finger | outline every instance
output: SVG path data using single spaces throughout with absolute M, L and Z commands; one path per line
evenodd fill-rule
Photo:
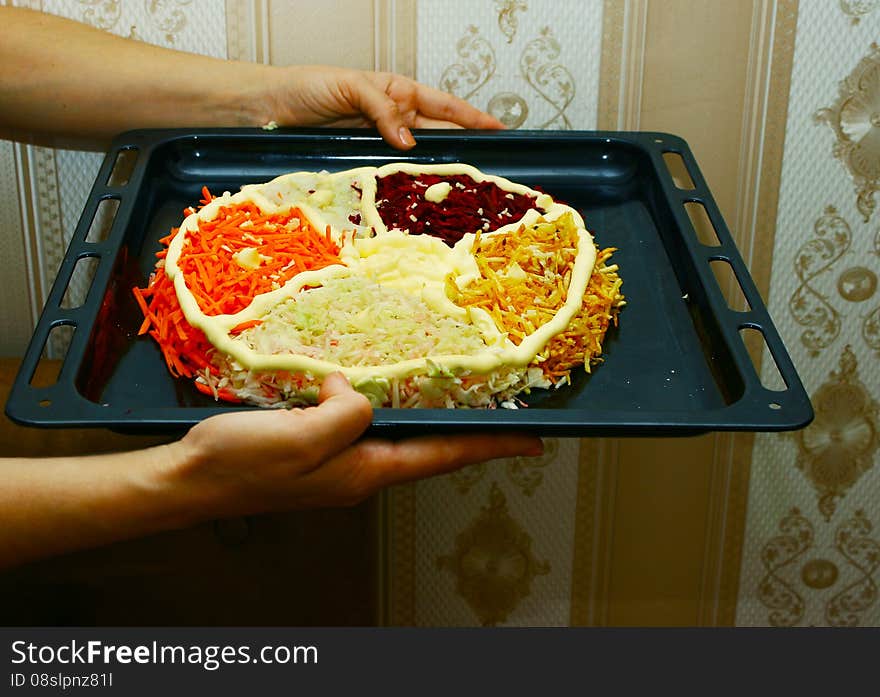
M 360 128 L 373 126 L 373 122 L 361 115 L 354 115 L 356 116 L 332 118 L 333 119 L 319 125 L 324 127 L 337 128 Z
M 347 394 L 355 391 L 348 380 L 343 373 L 337 371 L 328 375 L 323 381 L 319 391 L 318 400 L 319 405 L 336 396 L 346 396 Z
M 450 122 L 464 128 L 477 129 L 505 129 L 504 124 L 494 117 L 480 110 L 464 100 L 437 89 L 417 83 L 417 89 L 418 111 L 426 117 Z
M 372 406 L 367 398 L 353 389 L 345 376 L 338 372 L 329 375 L 325 378 L 320 389 L 318 406 L 304 410 L 297 425 L 309 442 L 316 463 L 321 463 L 348 447 L 364 433 L 372 421 Z
M 416 114 L 413 120 L 413 127 L 421 129 L 455 129 L 460 130 L 464 127 L 449 121 L 445 121 L 426 117 L 419 114 Z
M 520 456 L 535 457 L 544 453 L 544 445 L 539 437 L 522 434 L 504 434 L 496 435 L 477 434 L 462 436 L 425 436 L 397 442 L 386 460 L 380 464 L 381 485 L 385 486 L 453 471 L 462 467 L 499 458 Z
M 371 465 L 377 488 L 451 472 L 465 466 L 499 458 L 522 456 L 540 456 L 543 452 L 543 443 L 539 437 L 522 434 L 512 434 L 494 435 L 476 434 L 457 436 L 423 436 L 393 443 L 377 441 L 366 441 L 360 446 L 367 449 L 367 458 Z M 374 444 L 376 446 L 372 452 L 368 449 Z
M 316 501 L 321 501 L 328 491 L 333 491 L 336 502 L 344 504 L 358 503 L 385 487 L 447 473 L 464 466 L 497 458 L 520 455 L 537 456 L 543 453 L 543 445 L 540 438 L 522 435 L 498 436 L 475 435 L 471 436 L 432 436 L 412 439 L 395 443 L 383 440 L 365 440 L 329 461 L 326 465 L 311 472 L 300 480 L 301 485 L 308 488 Z
M 368 117 L 376 126 L 383 138 L 393 147 L 402 150 L 407 150 L 415 146 L 415 141 L 404 119 L 396 102 L 366 79 L 356 79 L 348 84 L 349 90 L 349 101 L 353 106 Z

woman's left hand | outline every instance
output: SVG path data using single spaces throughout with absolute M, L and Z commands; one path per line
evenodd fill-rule
M 438 128 L 503 129 L 503 123 L 461 99 L 394 73 L 362 71 L 324 66 L 290 66 L 276 70 L 269 94 L 265 95 L 275 122 L 281 126 L 323 125 L 340 127 L 375 126 L 388 143 L 399 149 L 408 149 L 416 145 L 410 129 Z

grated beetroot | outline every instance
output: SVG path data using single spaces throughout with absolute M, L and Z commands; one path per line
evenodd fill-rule
M 451 247 L 467 233 L 492 230 L 518 220 L 535 205 L 535 197 L 508 193 L 492 182 L 477 182 L 467 175 L 444 176 L 425 174 L 414 176 L 403 172 L 399 172 L 377 179 L 376 207 L 386 227 L 406 230 L 411 234 L 427 234 L 441 239 Z M 424 193 L 429 186 L 444 181 L 453 186 L 447 197 L 438 203 L 425 200 Z

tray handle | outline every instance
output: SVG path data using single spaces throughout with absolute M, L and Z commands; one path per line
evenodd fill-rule
M 125 235 L 125 224 L 129 219 L 147 167 L 149 148 L 140 143 L 137 133 L 121 134 L 111 145 L 104 157 L 93 186 L 54 281 L 12 387 L 5 412 L 12 420 L 29 425 L 36 425 L 46 420 L 52 410 L 58 410 L 56 396 L 66 395 L 64 409 L 70 416 L 81 417 L 85 412 L 101 408 L 78 394 L 75 388 L 76 366 L 80 365 L 88 344 L 87 331 L 78 331 L 80 327 L 88 326 L 100 309 L 101 299 L 94 296 L 95 289 L 106 288 Z M 53 383 L 38 386 L 32 383 L 43 358 L 53 358 L 56 348 L 51 346 L 53 333 L 61 327 L 72 327 L 72 335 L 61 357 L 61 366 Z M 70 400 L 71 393 L 77 396 L 76 400 Z
M 664 133 L 643 134 L 673 214 L 689 252 L 696 262 L 695 267 L 698 279 L 719 322 L 719 327 L 745 385 L 742 398 L 732 407 L 745 410 L 772 409 L 782 423 L 789 423 L 793 417 L 806 424 L 814 417 L 810 408 L 804 411 L 801 396 L 805 391 L 790 357 L 717 205 L 688 144 L 679 137 Z M 778 389 L 764 384 L 758 367 L 746 346 L 743 330 L 755 330 L 762 339 L 762 361 L 772 360 L 783 386 Z M 746 307 L 738 307 L 731 294 L 725 292 L 712 264 L 725 264 L 730 273 L 729 284 L 739 289 Z M 717 239 L 709 241 L 688 213 L 688 203 L 700 204 Z M 791 414 L 795 409 L 804 413 Z

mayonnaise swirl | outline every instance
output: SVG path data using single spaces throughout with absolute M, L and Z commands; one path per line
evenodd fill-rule
M 527 187 L 463 164 L 423 165 L 396 163 L 377 168 L 360 168 L 332 174 L 299 172 L 279 177 L 263 185 L 248 185 L 236 194 L 225 193 L 186 218 L 171 243 L 165 261 L 165 272 L 172 281 L 186 321 L 203 332 L 212 345 L 244 370 L 306 372 L 319 377 L 341 370 L 354 384 L 379 378 L 398 378 L 440 371 L 486 374 L 503 366 L 523 367 L 529 364 L 554 336 L 564 331 L 580 308 L 597 257 L 594 242 L 577 211 Z M 476 181 L 491 181 L 507 192 L 535 197 L 537 205 L 519 220 L 486 234 L 499 235 L 514 233 L 521 225 L 531 225 L 542 220 L 552 222 L 569 213 L 577 231 L 578 244 L 564 303 L 555 316 L 515 345 L 497 328 L 485 310 L 456 306 L 444 291 L 449 277 L 461 289 L 480 275 L 472 253 L 474 233 L 468 233 L 450 249 L 442 240 L 425 235 L 411 235 L 385 228 L 375 206 L 376 178 L 400 171 L 415 174 L 468 175 Z M 487 349 L 468 355 L 451 354 L 427 356 L 390 364 L 352 367 L 293 353 L 260 354 L 228 333 L 242 322 L 261 318 L 274 306 L 297 295 L 305 287 L 318 287 L 329 279 L 364 274 L 376 282 L 419 296 L 432 310 L 476 325 L 483 337 Z M 276 290 L 258 295 L 246 308 L 235 314 L 209 316 L 203 313 L 178 266 L 189 233 L 198 229 L 198 222 L 215 219 L 221 207 L 249 201 L 268 214 L 297 206 L 317 230 L 329 228 L 335 240 L 343 242 L 339 264 L 297 274 Z M 343 237 L 343 230 L 355 227 L 346 219 L 356 201 L 362 217 L 362 226 L 372 226 L 375 237 Z

